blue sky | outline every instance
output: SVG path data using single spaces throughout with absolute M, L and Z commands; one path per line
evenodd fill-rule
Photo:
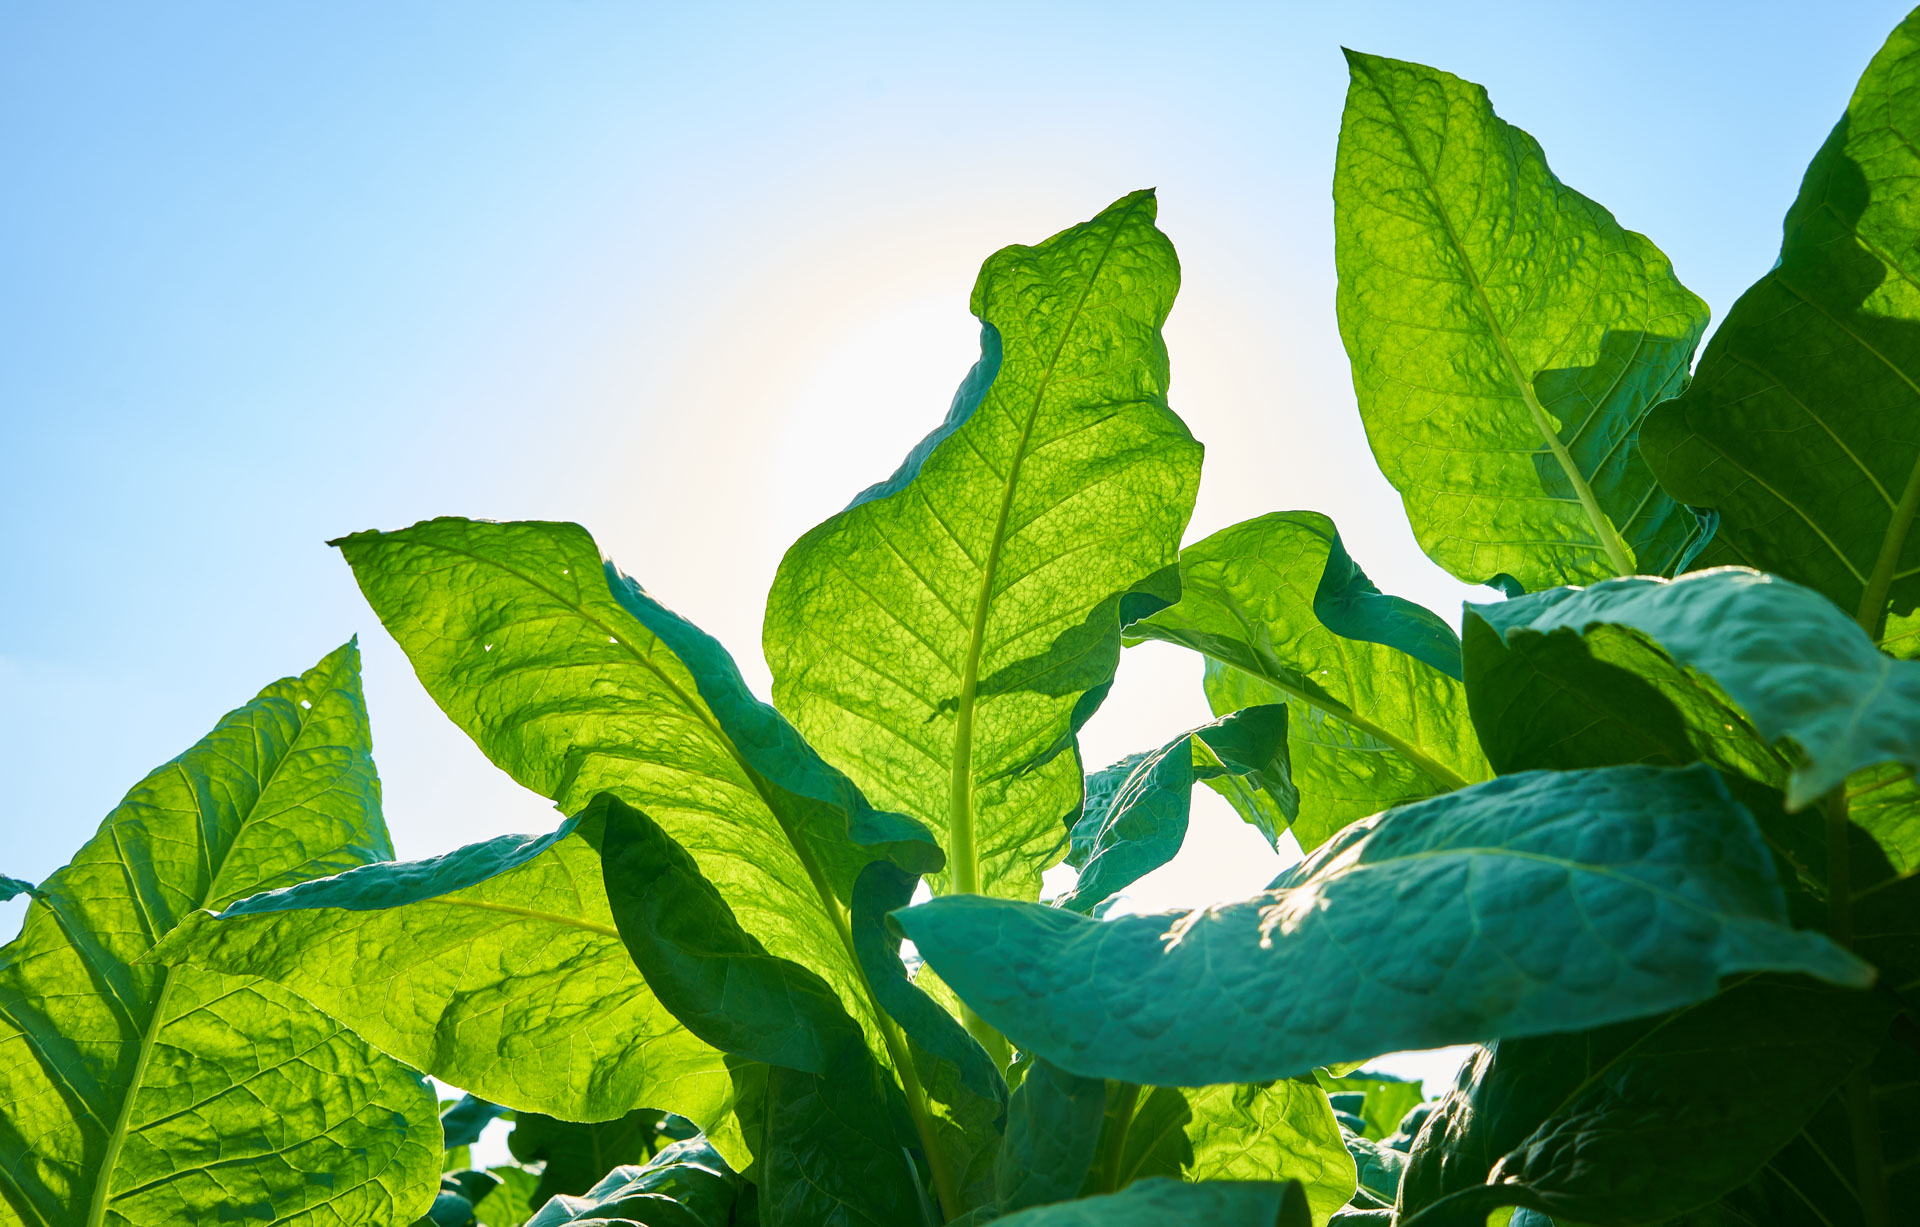
M 0 576 L 1 872 L 38 880 L 65 861 L 127 788 L 269 682 L 359 633 L 390 824 L 403 857 L 553 822 L 549 808 L 496 773 L 430 703 L 365 606 L 327 538 L 441 514 L 578 519 L 625 569 L 731 646 L 760 687 L 760 605 L 784 545 L 881 475 L 939 418 L 976 345 L 965 302 L 979 261 L 1002 244 L 1037 241 L 1136 187 L 1155 185 L 1186 276 L 1170 327 L 1174 403 L 1210 451 L 1192 537 L 1270 509 L 1328 511 L 1378 583 L 1454 614 L 1465 591 L 1424 561 L 1365 447 L 1334 322 L 1330 175 L 1345 81 L 1340 45 L 1434 64 L 1486 85 L 1500 114 L 1539 137 L 1559 175 L 1657 242 L 1717 316 L 1770 264 L 1801 172 L 1903 6 L 1649 3 L 1151 5 L 87 4 L 16 2 L 0 8 L 0 326 Z M 1205 719 L 1194 661 L 1150 646 L 1130 655 L 1114 698 L 1088 734 L 1088 759 L 1104 762 Z M 1273 864 L 1222 808 L 1205 808 L 1182 862 L 1142 888 L 1145 902 L 1168 907 L 1257 889 Z M 0 934 L 17 926 L 20 902 L 0 907 Z

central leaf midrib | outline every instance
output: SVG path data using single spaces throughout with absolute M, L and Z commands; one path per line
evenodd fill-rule
M 986 626 L 991 607 L 994 581 L 1005 544 L 1012 503 L 1033 428 L 1065 348 L 1125 224 L 1138 206 L 1137 202 L 1114 220 L 1105 246 L 1089 274 L 1042 374 L 1026 415 L 1009 467 L 981 578 L 957 700 L 953 768 L 950 789 L 949 841 L 952 879 L 956 893 L 978 893 L 978 860 L 972 810 L 972 729 Z
M 1492 308 L 1476 268 L 1456 230 L 1434 178 L 1423 160 L 1391 96 L 1367 67 L 1368 76 L 1389 113 L 1412 162 L 1421 175 L 1448 240 L 1454 250 L 1508 374 L 1528 410 L 1535 427 L 1571 484 L 1596 536 L 1618 576 L 1632 575 L 1635 569 L 1624 542 L 1600 508 L 1591 487 L 1554 430 L 1511 349 L 1511 345 Z
M 142 1033 L 141 1046 L 98 1172 L 85 1227 L 101 1227 L 108 1202 L 111 1179 L 121 1150 L 130 1131 L 132 1113 L 149 1064 L 157 1036 L 164 1023 L 165 1009 L 182 964 L 167 965 L 148 1023 Z M 193 911 L 206 907 L 210 900 L 219 896 L 219 879 L 246 826 L 311 725 L 317 707 L 301 708 L 297 702 L 290 704 L 298 722 L 294 736 L 289 739 L 285 753 L 276 760 L 244 816 L 237 822 L 234 836 L 221 853 L 218 865 L 211 864 L 206 893 L 196 902 Z M 163 934 L 151 934 L 156 943 Z

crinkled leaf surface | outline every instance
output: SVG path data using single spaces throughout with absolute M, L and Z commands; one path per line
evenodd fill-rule
M 1157 1227 L 1178 1223 L 1204 1223 L 1212 1227 L 1309 1227 L 1311 1221 L 1305 1197 L 1297 1186 L 1267 1182 L 1229 1181 L 1180 1182 L 1164 1178 L 1145 1179 L 1115 1193 L 1040 1206 L 992 1220 L 1007 1227 Z
M 1650 414 L 1642 439 L 1648 459 L 1665 487 L 1687 503 L 1717 508 L 1721 523 L 1704 561 L 1753 566 L 1808 585 L 1878 632 L 1892 606 L 1889 648 L 1905 658 L 1916 654 L 1914 607 L 1920 596 L 1920 536 L 1912 532 L 1920 503 L 1920 202 L 1911 191 L 1920 157 L 1920 16 L 1909 15 L 1870 63 L 1840 120 L 1812 161 L 1786 218 L 1780 257 L 1770 271 L 1741 296 L 1706 348 L 1696 378 L 1683 395 Z
M 1556 179 L 1535 139 L 1496 117 L 1483 88 L 1432 68 L 1348 51 L 1350 78 L 1334 176 L 1338 321 L 1352 367 L 1361 416 L 1382 471 L 1401 494 L 1418 540 L 1435 562 L 1470 584 L 1511 576 L 1527 589 L 1673 568 L 1696 535 L 1696 517 L 1661 491 L 1637 448 L 1637 431 L 1650 406 L 1680 391 L 1709 313 L 1676 278 L 1668 261 L 1645 236 L 1623 229 L 1607 210 Z
M 1492 774 L 1475 738 L 1460 677 L 1460 644 L 1449 624 L 1416 604 L 1380 593 L 1347 553 L 1331 520 L 1314 512 L 1271 513 L 1230 527 L 1181 551 L 1181 599 L 1170 608 L 1129 626 L 1127 636 L 1175 642 L 1208 656 L 1207 695 L 1216 714 L 1283 700 L 1290 708 L 1288 736 L 1292 776 L 1299 793 L 1299 813 L 1292 830 L 1308 851 L 1349 822 L 1397 803 L 1449 791 Z
M 1280 703 L 1246 708 L 1177 737 L 1156 750 L 1130 756 L 1088 777 L 1083 813 L 1072 829 L 1068 861 L 1080 872 L 1074 889 L 1054 903 L 1059 906 L 1087 913 L 1177 855 L 1187 833 L 1193 784 L 1201 780 L 1215 784 L 1254 820 L 1270 843 L 1276 840 L 1298 806 L 1298 795 L 1291 782 L 1287 754 L 1287 705 Z M 1281 815 L 1283 822 L 1269 822 L 1268 813 Z
M 1870 1063 L 1881 1044 L 1892 1012 L 1878 996 L 1780 977 L 1755 977 L 1695 1006 L 1668 1015 L 1589 1031 L 1502 1041 L 1481 1052 L 1423 1132 L 1410 1157 L 1398 1208 L 1409 1217 L 1452 1194 L 1489 1183 L 1500 1188 L 1479 1206 L 1525 1205 L 1558 1218 L 1603 1227 L 1656 1223 L 1713 1201 L 1750 1180 L 1771 1155 L 1795 1137 L 1848 1075 Z
M 872 809 L 844 776 L 820 760 L 776 712 L 752 698 L 723 648 L 603 562 L 591 538 L 576 525 L 433 520 L 396 533 L 362 533 L 341 543 L 363 589 L 441 707 L 517 780 L 575 812 L 601 791 L 641 809 L 689 853 L 704 878 L 721 890 L 741 925 L 771 954 L 817 971 L 880 1050 L 879 1025 L 847 936 L 845 909 L 861 867 L 882 858 L 916 872 L 939 864 L 941 852 L 915 821 Z M 184 957 L 281 978 L 385 1048 L 498 1103 L 573 1119 L 612 1119 L 638 1105 L 671 1110 L 706 1127 L 723 1151 L 744 1160 L 746 1142 L 725 1116 L 733 1105 L 732 1072 L 719 1052 L 683 1029 L 650 993 L 621 943 L 600 880 L 601 819 L 580 814 L 545 839 L 503 838 L 437 858 L 248 902 L 179 945 Z M 311 950 L 328 950 L 326 971 L 315 975 Z
M 204 739 L 135 786 L 72 860 L 37 889 L 18 939 L 0 949 L 0 1221 L 47 1227 L 174 1225 L 236 1215 L 291 1224 L 409 1224 L 430 1207 L 439 1181 L 441 1144 L 434 1097 L 426 1082 L 277 984 L 188 967 L 171 968 L 143 957 L 188 914 L 263 890 L 390 857 L 354 645 L 348 643 L 298 678 L 282 679 L 224 718 Z
M 646 1227 L 730 1227 L 738 1189 L 738 1177 L 704 1138 L 698 1137 L 672 1144 L 644 1165 L 625 1164 L 612 1168 L 580 1196 L 559 1196 L 540 1208 L 528 1222 L 528 1227 L 559 1227 L 600 1222 L 636 1223 Z
M 995 1202 L 1003 1214 L 1034 1206 L 1073 1199 L 1083 1187 L 1097 1152 L 1107 1101 L 1107 1085 L 1103 1079 L 1080 1077 L 1037 1059 L 1013 1094 L 1004 1137 L 995 1164 Z
M 941 898 L 895 915 L 920 952 L 967 1003 L 1017 1045 L 1077 1073 L 1159 1086 L 1258 1081 L 1383 1052 L 1595 1026 L 1685 1005 L 1711 995 L 1721 977 L 1747 970 L 1797 970 L 1856 987 L 1871 981 L 1871 969 L 1820 935 L 1788 928 L 1785 899 L 1759 831 L 1709 767 L 1669 770 L 1632 766 L 1581 772 L 1520 773 L 1381 814 L 1351 827 L 1251 900 L 1185 914 L 1138 915 L 1100 923 L 1059 909 L 972 897 Z
M 1167 405 L 1168 364 L 1160 331 L 1179 283 L 1174 248 L 1154 225 L 1155 197 L 1142 191 L 1034 247 L 1008 247 L 985 262 L 970 305 L 982 322 L 982 359 L 958 392 L 946 421 L 891 476 L 800 539 L 784 557 L 769 598 L 763 637 L 778 703 L 811 742 L 881 804 L 929 821 L 955 858 L 953 882 L 936 876 L 935 887 L 1037 899 L 1041 871 L 1058 858 L 1060 826 L 1079 804 L 1082 780 L 1071 734 L 1112 680 L 1124 596 L 1174 562 L 1197 487 L 1201 449 Z
M 1315 1224 L 1323 1224 L 1355 1194 L 1355 1168 L 1324 1092 L 1309 1082 L 1285 1079 L 1263 1084 L 1149 1089 L 1140 1101 L 1127 1131 L 1120 1173 L 1123 1184 L 1158 1175 L 1197 1181 L 1274 1179 L 1299 1182 Z
M 1736 703 L 1767 742 L 1790 739 L 1806 760 L 1793 768 L 1787 787 L 1789 805 L 1799 807 L 1837 786 L 1854 772 L 1886 762 L 1920 767 L 1920 663 L 1900 661 L 1880 651 L 1862 630 L 1819 593 L 1793 583 L 1738 568 L 1692 574 L 1673 581 L 1641 578 L 1607 581 L 1588 588 L 1556 589 L 1497 604 L 1469 606 L 1470 613 L 1507 638 L 1608 624 L 1633 628 L 1650 637 L 1674 662 L 1707 675 Z M 1503 697 L 1496 689 L 1480 706 L 1496 709 Z
M 1423 1084 L 1382 1072 L 1368 1071 L 1337 1077 L 1324 1070 L 1316 1070 L 1316 1080 L 1329 1094 L 1358 1093 L 1364 1097 L 1359 1114 L 1365 1124 L 1365 1137 L 1378 1141 L 1392 1135 L 1408 1112 L 1424 1101 Z

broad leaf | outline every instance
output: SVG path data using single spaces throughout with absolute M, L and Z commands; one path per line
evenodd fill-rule
M 1197 1181 L 1272 1179 L 1297 1181 L 1303 1190 L 1314 1224 L 1323 1224 L 1355 1193 L 1355 1169 L 1325 1094 L 1309 1082 L 1285 1079 L 1259 1085 L 1221 1085 L 1195 1088 L 1149 1087 L 1133 1116 L 1126 1135 L 1118 1183 L 1125 1185 L 1146 1177 L 1165 1176 Z
M 977 898 L 940 899 L 894 914 L 921 953 L 966 1002 L 1018 1046 L 1076 1073 L 1157 1085 L 1260 1081 L 1383 1052 L 1595 1026 L 1682 1006 L 1711 995 L 1721 977 L 1748 970 L 1795 970 L 1854 987 L 1871 982 L 1872 970 L 1819 934 L 1787 928 L 1786 902 L 1759 831 L 1711 769 L 1620 768 L 1515 774 L 1358 822 L 1251 900 L 1186 914 L 1141 915 L 1101 923 L 1060 909 Z
M 1491 1184 L 1499 1191 L 1475 1195 L 1475 1206 L 1523 1205 L 1558 1218 L 1604 1227 L 1655 1223 L 1703 1205 L 1748 1182 L 1768 1157 L 1795 1136 L 1847 1076 L 1868 1063 L 1882 1042 L 1891 1012 L 1877 996 L 1785 979 L 1761 976 L 1675 1014 L 1584 1032 L 1501 1041 L 1481 1053 L 1428 1125 L 1412 1152 L 1400 1196 L 1400 1213 L 1408 1218 L 1449 1197 Z
M 661 1126 L 670 1117 L 656 1110 L 638 1109 L 617 1120 L 598 1122 L 570 1122 L 531 1112 L 517 1114 L 514 1130 L 506 1137 L 509 1151 L 517 1161 L 538 1167 L 538 1181 L 525 1197 L 529 1210 L 537 1210 L 556 1194 L 583 1195 L 615 1166 L 645 1163 L 673 1140 L 662 1133 Z
M 0 876 L 0 902 L 4 902 L 23 894 L 32 895 L 35 889 L 32 884 L 23 880 Z
M 518 1165 L 500 1165 L 486 1170 L 501 1183 L 475 1207 L 484 1227 L 522 1227 L 534 1212 L 534 1197 L 542 1176 Z
M 937 831 L 953 862 L 934 888 L 1037 899 L 1041 871 L 1057 859 L 1060 825 L 1079 805 L 1082 780 L 1072 735 L 1112 682 L 1126 597 L 1174 562 L 1197 486 L 1201 450 L 1167 406 L 1168 361 L 1160 330 L 1178 286 L 1178 264 L 1169 241 L 1154 227 L 1155 197 L 1142 191 L 1034 247 L 1008 247 L 985 262 L 970 305 L 982 322 L 982 358 L 957 393 L 946 421 L 913 450 L 897 472 L 799 540 L 784 557 L 769 597 L 764 636 L 777 702 L 805 735 L 879 803 L 923 819 Z
M 1878 638 L 1891 606 L 1890 651 L 1915 655 L 1913 610 L 1920 597 L 1920 536 L 1912 532 L 1920 501 L 1920 347 L 1920 203 L 1910 190 L 1920 159 L 1920 18 L 1908 16 L 1869 65 L 1840 120 L 1812 161 L 1786 219 L 1781 253 L 1773 268 L 1740 298 L 1707 347 L 1687 393 L 1651 413 L 1642 437 L 1647 457 L 1665 488 L 1687 503 L 1717 508 L 1721 521 L 1705 562 L 1746 564 L 1785 576 L 1825 594 Z
M 1364 1099 L 1359 1113 L 1366 1127 L 1365 1136 L 1376 1141 L 1383 1140 L 1394 1133 L 1408 1112 L 1424 1101 L 1422 1083 L 1379 1072 L 1361 1072 L 1338 1078 L 1323 1070 L 1316 1070 L 1316 1082 L 1330 1094 L 1359 1092 Z
M 1038 1059 L 1013 1095 L 1004 1138 L 995 1165 L 995 1202 L 1003 1214 L 1029 1207 L 1073 1199 L 1082 1189 L 1096 1156 L 1107 1100 L 1107 1085 L 1103 1080 L 1078 1077 Z
M 1496 117 L 1483 88 L 1422 65 L 1348 52 L 1350 80 L 1334 175 L 1337 310 L 1363 421 L 1381 470 L 1401 494 L 1417 538 L 1429 556 L 1458 578 L 1475 584 L 1510 575 L 1528 590 L 1619 575 L 1673 570 L 1697 534 L 1696 518 L 1658 488 L 1635 439 L 1648 407 L 1680 391 L 1709 312 L 1675 277 L 1668 261 L 1645 237 L 1622 228 L 1606 209 L 1558 181 L 1534 138 Z
M 1080 873 L 1074 888 L 1055 905 L 1088 913 L 1179 853 L 1188 828 L 1192 787 L 1203 780 L 1219 788 L 1271 843 L 1277 840 L 1298 808 L 1298 795 L 1291 782 L 1287 754 L 1287 707 L 1284 703 L 1251 707 L 1179 736 L 1157 750 L 1130 756 L 1087 778 L 1084 810 L 1072 830 L 1068 860 Z
M 1381 594 L 1348 555 L 1332 522 L 1316 512 L 1272 513 L 1229 527 L 1181 551 L 1179 603 L 1127 628 L 1128 639 L 1161 639 L 1207 655 L 1207 695 L 1216 714 L 1283 700 L 1289 706 L 1289 757 L 1300 800 L 1293 831 L 1304 849 L 1311 850 L 1348 822 L 1401 802 L 1450 791 L 1492 774 L 1474 736 L 1461 683 L 1459 641 L 1445 621 L 1414 603 Z
M 1304 1193 L 1297 1185 L 1247 1181 L 1209 1181 L 1189 1183 L 1152 1177 L 1114 1193 L 1036 1207 L 990 1221 L 1005 1227 L 1159 1227 L 1179 1223 L 1203 1223 L 1211 1227 L 1311 1227 L 1312 1221 Z
M 767 953 L 817 971 L 880 1052 L 885 1041 L 845 927 L 845 911 L 861 867 L 885 859 L 915 873 L 940 864 L 940 852 L 915 821 L 872 809 L 844 776 L 825 764 L 775 711 L 751 697 L 725 649 L 600 560 L 592 539 L 576 525 L 435 520 L 393 534 L 362 533 L 341 543 L 363 589 L 435 698 L 499 765 L 576 816 L 545 839 L 504 838 L 421 863 L 350 877 L 246 904 L 177 943 L 178 956 L 282 979 L 385 1049 L 498 1103 L 572 1119 L 612 1119 L 639 1105 L 673 1111 L 705 1127 L 721 1150 L 744 1163 L 747 1142 L 726 1117 L 734 1102 L 731 1069 L 720 1052 L 682 1029 L 645 987 L 616 932 L 600 880 L 601 817 L 584 812 L 588 799 L 602 791 L 640 809 L 680 844 Z M 324 975 L 315 975 L 313 950 L 329 951 Z
M 637 1224 L 641 1227 L 729 1227 L 738 1190 L 738 1177 L 704 1138 L 695 1138 L 670 1145 L 647 1164 L 615 1166 L 582 1195 L 556 1197 L 527 1221 L 527 1227 L 557 1227 L 598 1223 Z
M 280 680 L 222 719 L 206 737 L 133 788 L 70 862 L 35 890 L 19 938 L 0 949 L 0 1219 L 53 1227 L 169 1225 L 236 1215 L 318 1227 L 340 1222 L 405 1225 L 429 1210 L 439 1181 L 441 1146 L 434 1094 L 422 1079 L 276 983 L 154 962 L 147 953 L 193 910 L 390 857 L 354 645 L 348 643 L 300 677 Z
M 1724 569 L 1666 581 L 1645 578 L 1608 581 L 1585 589 L 1556 589 L 1497 604 L 1469 605 L 1469 617 L 1480 619 L 1507 640 L 1565 629 L 1577 634 L 1599 625 L 1625 626 L 1646 634 L 1677 664 L 1706 675 L 1737 704 L 1766 743 L 1790 740 L 1801 756 L 1787 780 L 1788 804 L 1797 809 L 1842 783 L 1852 773 L 1887 762 L 1920 767 L 1920 663 L 1899 661 L 1878 650 L 1863 632 L 1824 597 L 1800 585 L 1744 570 Z M 1475 696 L 1475 718 L 1485 727 L 1510 719 L 1504 704 L 1523 695 L 1495 685 Z
M 1343 1137 L 1356 1167 L 1357 1187 L 1350 1205 L 1356 1209 L 1371 1210 L 1390 1210 L 1395 1205 L 1407 1160 L 1405 1153 L 1363 1135 L 1346 1132 Z
M 477 1141 L 486 1127 L 495 1120 L 512 1119 L 514 1114 L 500 1105 L 494 1104 L 471 1095 L 466 1095 L 440 1114 L 444 1147 L 449 1150 L 468 1147 Z

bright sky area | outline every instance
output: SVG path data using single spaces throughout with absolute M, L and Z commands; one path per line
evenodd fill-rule
M 550 804 L 509 781 L 433 706 L 326 539 L 439 515 L 576 520 L 656 595 L 721 638 L 762 695 L 769 681 L 758 647 L 762 601 L 785 545 L 881 476 L 938 420 L 977 351 L 966 299 L 980 261 L 1003 244 L 1040 241 L 1137 187 L 1156 186 L 1185 281 L 1169 327 L 1174 405 L 1209 450 L 1190 540 L 1267 510 L 1326 511 L 1377 584 L 1455 617 L 1467 590 L 1425 560 L 1368 452 L 1335 324 L 1330 179 L 1346 76 L 1340 46 L 1430 63 L 1486 85 L 1500 114 L 1540 139 L 1558 175 L 1658 243 L 1717 318 L 1772 261 L 1799 178 L 1902 4 L 1642 3 L 735 5 L 405 3 L 103 5 L 20 1 L 0 9 L 0 377 L 0 779 L 0 872 L 37 881 L 63 865 L 128 788 L 270 682 L 359 634 L 387 817 L 402 858 L 556 822 Z M 1083 737 L 1093 767 L 1207 720 L 1196 658 L 1151 644 L 1128 652 L 1113 696 Z M 1197 905 L 1258 891 L 1284 860 L 1204 788 L 1182 856 L 1132 892 L 1140 911 Z M 1457 1053 L 1396 1066 L 1445 1079 Z M 0 936 L 16 931 L 24 900 L 0 906 Z

